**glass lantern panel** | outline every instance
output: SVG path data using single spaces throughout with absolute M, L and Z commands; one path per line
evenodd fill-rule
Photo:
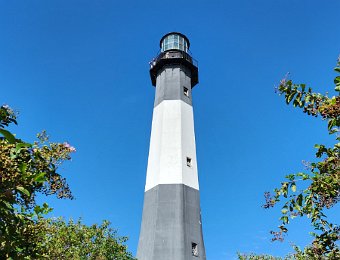
M 184 45 L 184 39 L 185 38 L 181 37 L 179 39 L 180 44 L 183 45 Z
M 172 49 L 178 49 L 187 52 L 188 50 L 188 44 L 184 37 L 181 36 L 177 34 L 171 34 L 164 38 L 161 45 L 161 50 L 164 51 Z

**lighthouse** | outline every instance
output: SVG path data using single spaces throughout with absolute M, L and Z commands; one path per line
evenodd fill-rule
M 144 198 L 143 214 L 137 253 L 137 260 L 197 260 L 206 259 L 202 230 L 199 189 L 193 114 L 192 89 L 198 82 L 198 68 L 197 63 L 189 53 L 190 42 L 186 36 L 177 32 L 172 32 L 163 36 L 160 41 L 161 53 L 150 62 L 150 73 L 152 85 L 155 86 L 155 96 L 149 153 Z

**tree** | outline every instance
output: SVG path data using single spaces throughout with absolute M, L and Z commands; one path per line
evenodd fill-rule
M 117 236 L 117 231 L 112 229 L 109 222 L 105 221 L 100 225 L 95 225 L 87 226 L 81 223 L 81 219 L 76 222 L 71 220 L 67 223 L 61 218 L 56 219 L 47 219 L 42 222 L 44 227 L 42 233 L 42 239 L 38 247 L 45 257 L 49 259 L 98 259 L 96 260 L 105 259 L 134 260 L 131 253 L 127 252 L 127 248 L 124 244 L 127 240 L 127 238 Z
M 335 143 L 333 147 L 327 147 L 322 144 L 315 145 L 317 161 L 308 163 L 307 166 L 308 172 L 302 172 L 286 175 L 286 180 L 282 182 L 280 187 L 275 189 L 274 193 L 266 192 L 265 195 L 266 202 L 263 208 L 270 208 L 275 206 L 279 202 L 283 203 L 280 220 L 281 224 L 278 231 L 270 231 L 273 236 L 273 241 L 277 240 L 283 241 L 285 235 L 288 231 L 287 225 L 296 217 L 307 217 L 310 221 L 314 231 L 311 233 L 314 238 L 312 244 L 307 246 L 302 251 L 299 247 L 294 246 L 295 252 L 285 257 L 284 259 L 340 259 L 340 252 L 338 242 L 340 238 L 340 227 L 335 223 L 330 222 L 327 218 L 326 211 L 337 204 L 340 199 L 340 160 L 339 156 L 340 142 L 339 130 L 340 122 L 340 99 L 339 95 L 330 97 L 322 94 L 313 92 L 311 88 L 307 89 L 305 84 L 296 84 L 291 80 L 286 77 L 280 83 L 277 90 L 280 95 L 284 95 L 286 103 L 302 109 L 305 114 L 312 116 L 319 117 L 328 122 L 328 134 L 335 136 Z M 248 259 L 278 259 L 268 255 L 239 255 L 239 259 L 245 260 Z M 336 93 L 340 91 L 340 77 L 339 75 L 334 78 L 335 89 Z M 340 56 L 334 71 L 340 74 Z
M 38 205 L 35 200 L 37 193 L 42 193 L 46 195 L 55 195 L 59 198 L 73 198 L 65 179 L 57 171 L 59 165 L 63 162 L 70 159 L 70 154 L 76 150 L 67 143 L 50 143 L 45 132 L 38 135 L 38 141 L 31 144 L 17 138 L 9 131 L 4 128 L 12 123 L 17 124 L 16 115 L 10 107 L 6 106 L 0 106 L 0 133 L 3 137 L 0 140 L 0 231 L 0 254 L 7 258 L 11 257 L 20 258 L 27 256 L 38 257 L 39 255 L 36 249 L 36 236 L 40 227 L 38 221 L 42 216 L 50 211 L 48 204 Z
M 263 255 L 247 254 L 242 254 L 238 253 L 238 259 L 241 260 L 279 260 L 283 259 L 279 257 L 275 257 L 270 255 Z
M 71 159 L 71 153 L 75 152 L 75 148 L 66 143 L 53 143 L 49 141 L 45 131 L 37 135 L 38 140 L 32 144 L 23 141 L 6 129 L 12 123 L 17 124 L 15 112 L 9 107 L 5 105 L 0 107 L 0 231 L 0 259 L 7 259 L 103 259 L 133 259 L 124 244 L 126 238 L 117 236 L 116 231 L 112 229 L 106 220 L 100 225 L 86 226 L 79 221 L 75 223 L 71 221 L 67 223 L 61 219 L 45 219 L 44 215 L 53 210 L 45 203 L 38 205 L 36 199 L 37 194 L 54 195 L 59 198 L 74 199 L 65 178 L 58 173 L 58 167 L 64 162 Z
M 296 252 L 295 257 L 306 257 L 309 259 L 340 259 L 340 251 L 337 242 L 340 238 L 340 230 L 337 224 L 329 222 L 326 215 L 326 210 L 336 205 L 340 198 L 340 158 L 339 160 L 340 138 L 337 134 L 335 138 L 336 141 L 333 147 L 327 147 L 322 144 L 315 145 L 316 150 L 316 157 L 320 161 L 308 163 L 309 172 L 303 172 L 286 175 L 286 181 L 281 183 L 281 187 L 275 189 L 273 195 L 265 193 L 266 201 L 265 208 L 270 208 L 283 199 L 284 204 L 281 210 L 282 215 L 280 219 L 282 223 L 279 227 L 279 231 L 275 232 L 271 232 L 274 236 L 273 240 L 283 240 L 283 234 L 288 231 L 287 226 L 291 220 L 298 216 L 309 218 L 314 230 L 312 234 L 314 238 L 313 242 L 302 251 L 296 247 Z M 328 131 L 331 136 L 339 132 L 340 120 L 340 99 L 339 95 L 330 97 L 317 93 L 312 92 L 311 88 L 306 89 L 305 84 L 294 84 L 292 80 L 282 79 L 278 88 L 279 94 L 285 96 L 286 103 L 303 109 L 303 112 L 314 117 L 320 117 L 324 120 L 328 120 Z M 334 80 L 335 86 L 335 91 L 340 92 L 340 76 L 336 76 Z M 307 184 L 307 188 L 302 188 L 298 191 L 298 183 L 303 183 Z M 334 70 L 340 74 L 340 58 Z

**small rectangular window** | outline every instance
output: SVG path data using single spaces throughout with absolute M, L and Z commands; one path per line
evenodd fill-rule
M 192 159 L 188 157 L 186 157 L 186 162 L 188 167 L 192 167 Z
M 192 246 L 192 255 L 198 257 L 199 256 L 198 249 L 198 245 L 197 244 L 192 242 L 191 244 Z
M 185 96 L 189 97 L 189 89 L 185 87 L 183 87 L 183 92 Z

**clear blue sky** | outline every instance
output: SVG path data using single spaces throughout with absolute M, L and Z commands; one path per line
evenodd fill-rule
M 62 166 L 61 171 L 67 178 L 76 197 L 74 201 L 48 200 L 54 208 L 53 216 L 82 217 L 87 224 L 109 219 L 120 234 L 129 236 L 128 248 L 135 254 L 137 246 L 141 217 L 153 106 L 154 90 L 150 83 L 148 62 L 158 53 L 160 36 L 171 31 L 178 31 L 187 35 L 191 42 L 191 51 L 199 63 L 200 82 L 193 91 L 198 163 L 204 236 L 208 260 L 233 259 L 237 251 L 244 252 L 271 253 L 279 256 L 291 251 L 290 241 L 302 246 L 310 241 L 305 222 L 298 220 L 284 243 L 271 243 L 269 231 L 279 224 L 277 219 L 280 209 L 262 210 L 263 193 L 279 185 L 285 174 L 304 170 L 301 160 L 313 160 L 314 143 L 331 143 L 323 121 L 305 116 L 300 110 L 286 106 L 283 99 L 274 93 L 274 87 L 288 71 L 295 81 L 309 84 L 320 92 L 333 92 L 333 69 L 340 51 L 339 11 L 340 0 L 317 1 L 313 0 L 199 1 L 116 1 L 112 0 L 84 1 L 64 0 L 16 1 L 0 0 L 0 77 L 1 103 L 8 104 L 20 112 L 19 126 L 11 129 L 21 137 L 32 142 L 36 133 L 46 129 L 53 141 L 67 141 L 77 148 L 73 161 Z M 332 211 L 332 218 L 339 220 L 339 207 Z

